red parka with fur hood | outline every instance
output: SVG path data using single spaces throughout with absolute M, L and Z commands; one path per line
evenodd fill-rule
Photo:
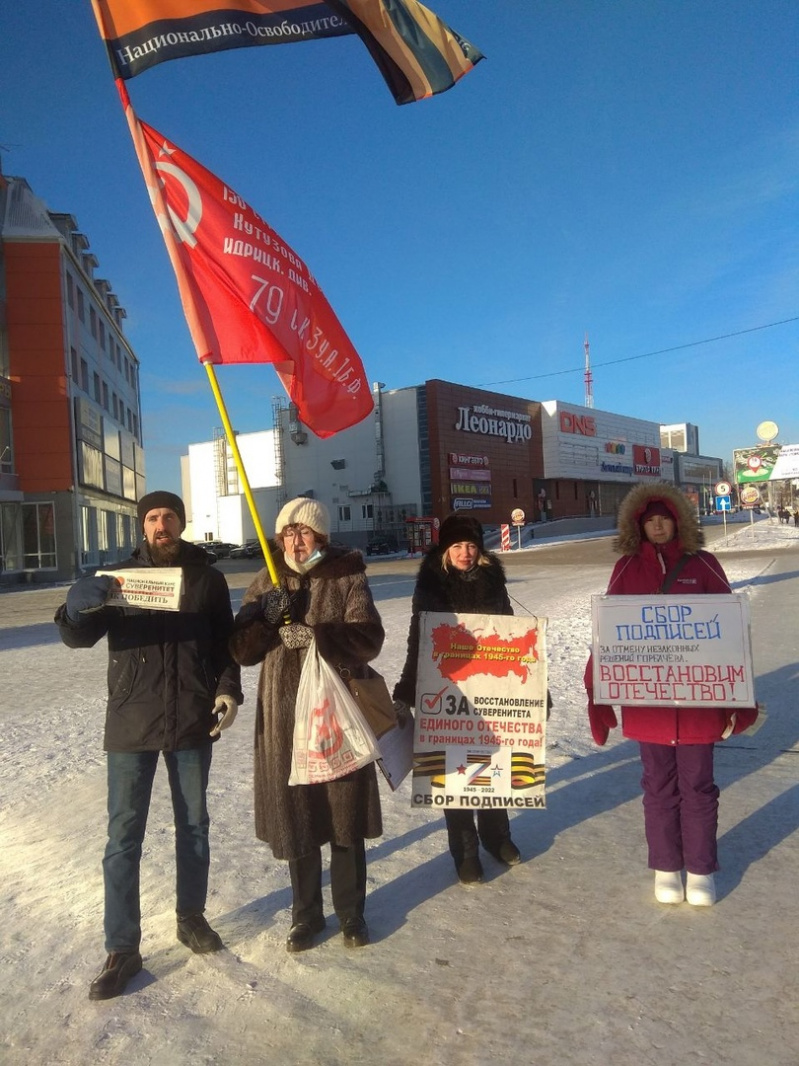
M 731 589 L 723 569 L 714 555 L 701 549 L 704 538 L 692 504 L 678 488 L 666 482 L 636 485 L 623 500 L 618 512 L 618 534 L 612 546 L 621 556 L 614 568 L 607 590 L 607 595 L 641 595 L 658 594 L 665 577 L 684 555 L 688 557 L 665 595 L 687 595 L 729 593 Z M 624 736 L 638 741 L 667 744 L 687 744 L 710 743 L 720 740 L 732 723 L 734 732 L 739 732 L 753 722 L 757 715 L 755 709 L 740 709 L 734 716 L 730 709 L 706 707 L 662 707 L 622 706 L 622 729 Z M 676 527 L 674 539 L 666 544 L 656 546 L 647 540 L 642 530 L 641 519 L 648 506 L 656 501 L 664 504 L 674 520 Z M 589 696 L 589 714 L 595 741 L 604 744 L 608 732 L 597 721 L 603 717 L 610 726 L 613 716 L 610 708 L 594 707 L 592 700 L 592 662 L 589 657 L 584 680 Z

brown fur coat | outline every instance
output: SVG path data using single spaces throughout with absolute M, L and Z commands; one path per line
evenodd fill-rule
M 230 646 L 234 659 L 244 666 L 262 663 L 257 700 L 255 731 L 255 824 L 257 837 L 269 844 L 276 859 L 295 859 L 328 842 L 347 847 L 361 839 L 378 837 L 382 833 L 381 810 L 374 763 L 329 784 L 289 786 L 294 720 L 294 707 L 305 650 L 286 650 L 275 629 L 260 617 L 251 622 L 237 620 Z M 275 552 L 275 563 L 282 583 L 291 591 L 304 590 L 304 623 L 313 629 L 321 656 L 336 666 L 346 666 L 354 671 L 378 655 L 384 641 L 384 631 L 367 582 L 363 559 L 359 552 L 330 545 L 323 560 L 303 577 L 287 568 L 281 552 Z M 261 570 L 244 595 L 243 605 L 257 599 L 272 586 L 267 569 Z

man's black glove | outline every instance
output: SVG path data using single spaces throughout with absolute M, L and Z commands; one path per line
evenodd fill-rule
M 109 595 L 118 583 L 115 578 L 108 575 L 85 577 L 76 582 L 68 591 L 66 599 L 66 613 L 71 622 L 81 622 L 80 615 L 98 610 L 104 606 Z

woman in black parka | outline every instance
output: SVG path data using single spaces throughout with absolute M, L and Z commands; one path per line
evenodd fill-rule
M 507 590 L 504 569 L 498 557 L 484 548 L 482 525 L 468 515 L 453 514 L 443 521 L 439 533 L 439 543 L 430 549 L 421 562 L 413 595 L 406 662 L 393 694 L 399 717 L 404 717 L 414 703 L 419 643 L 419 615 L 421 611 L 508 615 L 513 613 Z M 444 811 L 450 848 L 461 883 L 481 882 L 483 873 L 479 857 L 479 843 L 503 865 L 516 865 L 520 860 L 520 852 L 511 839 L 508 814 L 503 810 L 479 810 L 475 813 L 470 810 Z

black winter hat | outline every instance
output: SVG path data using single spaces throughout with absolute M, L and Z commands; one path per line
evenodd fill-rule
M 476 543 L 481 552 L 484 551 L 483 530 L 479 521 L 468 515 L 455 513 L 448 516 L 441 525 L 439 532 L 439 548 L 444 551 L 454 544 L 464 542 Z
M 167 491 L 160 490 L 149 493 L 144 496 L 138 501 L 137 510 L 139 525 L 143 531 L 145 515 L 151 510 L 159 508 L 169 508 L 178 516 L 183 530 L 186 526 L 186 519 L 184 503 L 177 495 Z

